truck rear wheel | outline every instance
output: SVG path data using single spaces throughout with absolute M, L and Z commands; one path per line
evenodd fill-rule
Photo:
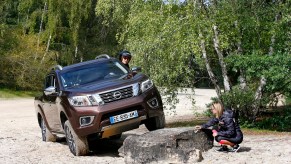
M 40 122 L 42 137 L 42 141 L 49 142 L 55 142 L 56 140 L 56 136 L 55 136 L 51 133 L 47 127 L 45 122 L 41 116 L 41 122 Z
M 64 128 L 66 136 L 66 140 L 70 150 L 72 154 L 74 154 L 76 156 L 81 156 L 85 155 L 89 152 L 89 148 L 87 138 L 85 137 L 79 137 L 74 131 L 68 119 L 66 122 L 65 120 Z

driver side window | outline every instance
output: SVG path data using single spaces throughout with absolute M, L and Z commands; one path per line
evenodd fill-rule
M 54 75 L 49 75 L 46 77 L 45 84 L 45 88 L 47 88 L 51 86 L 56 87 L 56 83 L 55 85 L 56 81 Z

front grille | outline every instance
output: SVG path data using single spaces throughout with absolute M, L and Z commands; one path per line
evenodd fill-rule
M 106 105 L 107 102 L 108 103 L 124 99 L 129 98 L 133 96 L 133 91 L 132 86 L 128 86 L 130 87 L 123 88 L 100 94 L 100 96 Z

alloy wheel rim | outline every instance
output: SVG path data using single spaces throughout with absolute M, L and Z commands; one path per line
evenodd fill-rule
M 73 153 L 76 153 L 75 144 L 72 133 L 71 132 L 67 126 L 66 130 L 67 138 L 68 145 L 70 149 Z
M 41 127 L 42 133 L 42 137 L 43 141 L 46 141 L 46 126 L 43 119 L 42 120 L 42 125 L 41 123 L 42 129 Z

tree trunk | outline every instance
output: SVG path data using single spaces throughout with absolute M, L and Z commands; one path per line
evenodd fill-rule
M 240 87 L 243 91 L 244 90 L 247 88 L 247 84 L 246 79 L 245 70 L 244 70 L 240 68 L 240 75 L 239 77 Z M 237 54 L 239 55 L 243 55 L 243 52 L 241 38 L 241 34 L 239 34 L 239 38 L 237 44 Z M 235 21 L 235 27 L 237 30 L 238 32 L 239 30 L 238 25 L 238 21 Z
M 199 36 L 201 39 L 201 46 L 200 44 L 201 48 L 202 54 L 205 61 L 206 68 L 209 75 L 210 79 L 214 86 L 219 99 L 221 100 L 221 90 L 218 84 L 218 82 L 212 70 L 209 62 L 207 56 L 205 45 L 205 41 L 202 34 L 200 32 Z
M 231 87 L 229 81 L 229 77 L 227 75 L 226 64 L 224 62 L 223 58 L 224 58 L 222 53 L 219 47 L 220 44 L 218 36 L 218 32 L 217 28 L 219 28 L 215 25 L 213 26 L 214 34 L 215 36 L 213 40 L 214 42 L 214 46 L 219 59 L 219 62 L 221 67 L 223 79 L 224 84 L 224 88 L 226 92 L 230 91 L 231 89 Z
M 241 69 L 240 70 L 240 76 L 239 77 L 240 87 L 242 90 L 246 90 L 247 88 L 247 84 L 246 80 L 245 76 L 246 78 L 245 71 Z
M 37 45 L 37 52 L 39 48 L 40 36 L 40 35 L 42 31 L 43 22 L 45 13 L 46 13 L 47 7 L 47 2 L 45 2 L 45 3 L 42 14 L 40 25 L 38 36 Z
M 275 33 L 274 33 L 271 38 L 271 43 L 269 49 L 269 55 L 273 55 L 274 51 L 275 37 Z M 276 23 L 281 19 L 281 15 L 279 12 L 275 17 L 275 23 Z
M 75 63 L 76 58 L 77 60 L 78 52 L 78 46 L 75 46 L 75 51 L 73 63 Z
M 269 55 L 272 55 L 274 52 L 274 48 L 273 48 L 275 41 L 275 34 L 273 34 L 271 38 L 271 43 L 269 49 Z
M 255 100 L 253 107 L 253 112 L 254 116 L 253 121 L 255 121 L 255 119 L 259 111 L 259 107 L 260 103 L 262 97 L 263 89 L 266 85 L 267 81 L 263 75 L 260 80 L 260 85 L 259 85 L 255 94 L 255 98 L 254 102 Z M 275 43 L 275 34 L 273 34 L 271 38 L 271 42 L 269 50 L 269 55 L 273 55 L 274 51 L 274 48 L 273 47 Z M 280 13 L 275 16 L 275 23 L 277 23 L 281 18 L 281 17 Z
M 255 100 L 253 106 L 253 120 L 254 122 L 259 111 L 260 101 L 262 97 L 263 89 L 265 86 L 267 81 L 263 75 L 260 80 L 260 83 L 255 94 Z
M 51 35 L 50 34 L 48 41 L 45 53 L 44 54 L 40 63 L 42 64 L 45 58 L 45 57 L 47 54 L 49 50 L 50 43 L 51 39 Z

